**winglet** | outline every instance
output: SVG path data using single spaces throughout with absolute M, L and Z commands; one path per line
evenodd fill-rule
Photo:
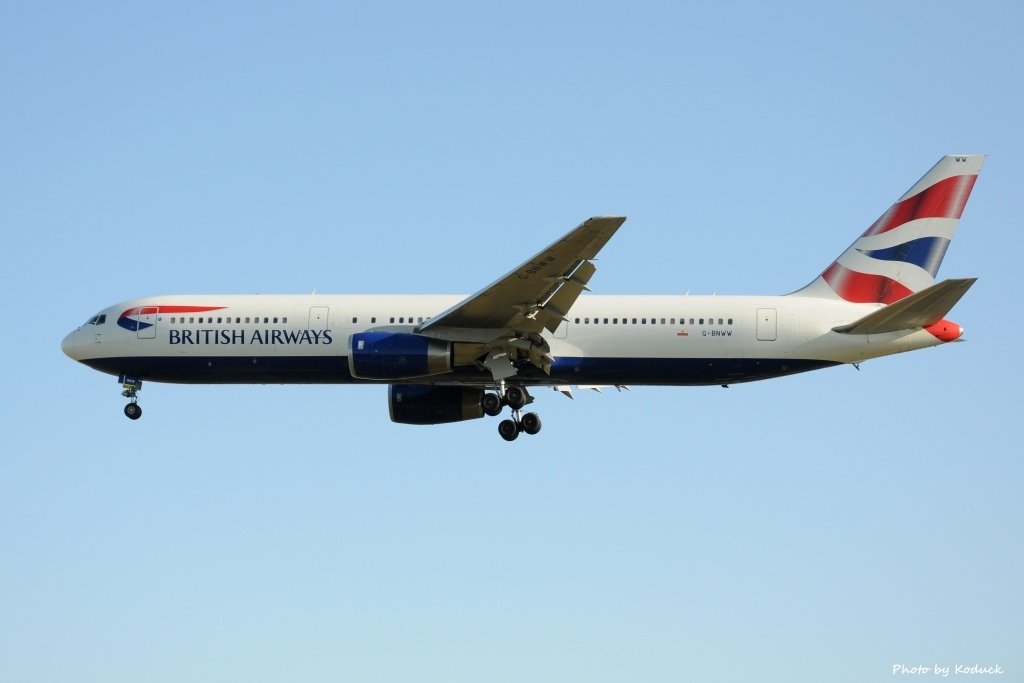
M 975 282 L 978 278 L 963 278 L 946 280 L 875 311 L 852 323 L 832 328 L 836 332 L 846 334 L 875 334 L 912 329 L 927 328 L 943 320 L 945 316 Z

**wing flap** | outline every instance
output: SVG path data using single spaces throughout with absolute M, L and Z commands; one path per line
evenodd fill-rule
M 586 285 L 597 270 L 591 261 L 585 261 L 568 277 L 560 278 L 561 283 L 558 288 L 543 305 L 538 312 L 537 318 L 547 330 L 553 333 L 562 322 L 567 321 L 566 315 L 582 292 L 589 289 Z
M 845 334 L 875 334 L 922 328 L 940 321 L 963 296 L 978 278 L 963 278 L 946 280 L 875 311 L 853 323 L 833 328 L 833 331 Z

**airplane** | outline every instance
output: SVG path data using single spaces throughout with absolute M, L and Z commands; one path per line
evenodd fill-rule
M 511 412 L 497 427 L 505 441 L 541 431 L 538 413 L 522 411 L 535 400 L 528 390 L 549 387 L 572 397 L 572 387 L 729 385 L 784 376 L 939 345 L 960 339 L 964 328 L 944 318 L 977 278 L 934 279 L 984 161 L 984 155 L 950 155 L 944 157 L 809 284 L 785 296 L 584 295 L 596 270 L 595 257 L 626 220 L 622 216 L 593 217 L 473 295 L 177 295 L 131 299 L 103 309 L 63 339 L 62 350 L 70 358 L 117 378 L 128 401 L 123 413 L 134 421 L 143 414 L 137 398 L 143 381 L 216 384 L 369 383 L 387 385 L 391 421 L 419 425 L 456 422 Z

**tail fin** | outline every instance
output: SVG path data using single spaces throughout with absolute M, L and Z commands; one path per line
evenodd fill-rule
M 794 295 L 841 299 L 852 302 L 889 304 L 932 286 L 939 267 L 958 223 L 984 160 L 984 155 L 954 155 L 944 157 L 878 219 L 817 278 Z

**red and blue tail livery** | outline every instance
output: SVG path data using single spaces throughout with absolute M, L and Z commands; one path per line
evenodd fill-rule
M 801 293 L 807 295 L 836 296 L 848 302 L 891 304 L 934 284 L 936 275 L 968 200 L 984 160 L 983 156 L 950 155 L 943 158 L 919 181 L 872 224 L 850 247 Z
M 809 285 L 789 295 L 714 296 L 589 294 L 598 254 L 625 221 L 623 216 L 592 217 L 473 295 L 182 295 L 136 298 L 107 307 L 64 338 L 62 348 L 66 355 L 96 370 L 119 378 L 129 419 L 141 417 L 138 394 L 145 382 L 225 384 L 256 383 L 357 383 L 385 385 L 389 415 L 395 423 L 420 425 L 456 422 L 506 413 L 496 429 L 505 441 L 540 432 L 540 416 L 526 409 L 534 400 L 529 391 L 547 388 L 571 396 L 572 388 L 639 385 L 724 386 L 794 374 L 944 344 L 962 338 L 963 328 L 945 317 L 973 285 L 975 278 L 935 279 L 984 160 L 981 155 L 945 156 Z M 504 240 L 488 251 L 488 257 L 501 258 Z M 497 233 L 516 235 L 511 224 Z

